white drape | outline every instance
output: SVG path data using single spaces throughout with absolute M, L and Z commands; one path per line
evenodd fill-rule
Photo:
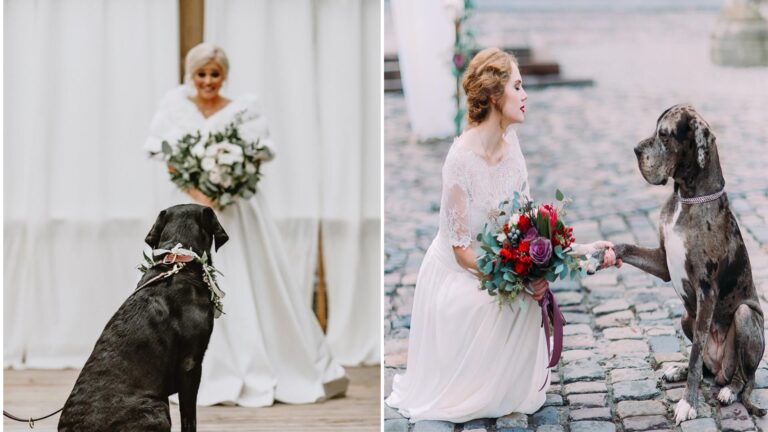
M 399 62 L 407 111 L 412 131 L 420 140 L 451 136 L 455 133 L 453 121 L 456 107 L 454 99 L 455 81 L 451 71 L 452 51 L 455 38 L 455 32 L 450 9 L 445 0 L 392 0 L 391 8 L 397 41 Z
M 113 0 L 7 0 L 4 5 L 5 90 L 4 145 L 4 365 L 18 367 L 81 367 L 108 318 L 132 291 L 139 274 L 135 267 L 141 258 L 142 241 L 159 210 L 156 206 L 166 192 L 155 185 L 169 183 L 156 177 L 158 173 L 140 150 L 158 99 L 178 81 L 178 3 L 174 0 L 139 0 L 130 2 Z
M 321 0 L 267 1 L 228 0 L 205 3 L 205 39 L 224 47 L 230 58 L 231 70 L 226 91 L 232 94 L 256 92 L 261 98 L 278 151 L 277 158 L 266 167 L 262 191 L 267 198 L 285 240 L 286 248 L 310 302 L 312 275 L 316 261 L 318 223 L 322 226 L 324 255 L 328 292 L 328 341 L 335 357 L 344 365 L 380 362 L 380 195 L 379 188 L 380 168 L 380 6 L 377 0 Z
M 264 178 L 259 187 L 266 197 L 285 242 L 289 260 L 296 270 L 294 275 L 304 293 L 307 305 L 311 305 L 314 276 L 317 263 L 317 238 L 320 198 L 317 182 L 320 171 L 318 161 L 321 150 L 318 144 L 318 124 L 313 74 L 314 66 L 314 49 L 311 31 L 314 19 L 312 1 L 207 1 L 205 13 L 205 40 L 223 46 L 230 61 L 230 71 L 223 93 L 227 95 L 257 94 L 262 103 L 277 150 L 277 158 L 264 166 Z

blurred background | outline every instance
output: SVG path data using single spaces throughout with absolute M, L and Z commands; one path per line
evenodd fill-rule
M 632 149 L 639 141 L 653 134 L 659 114 L 674 104 L 689 103 L 707 120 L 716 136 L 728 196 L 748 246 L 755 278 L 764 301 L 768 282 L 768 72 L 768 15 L 765 1 L 524 0 L 511 2 L 499 0 L 410 2 L 393 0 L 385 2 L 385 355 L 386 395 L 391 391 L 391 376 L 405 367 L 414 288 L 421 259 L 437 231 L 442 163 L 456 133 L 466 124 L 457 102 L 457 77 L 475 50 L 495 45 L 517 54 L 527 95 L 525 124 L 515 125 L 527 163 L 533 199 L 542 202 L 553 201 L 556 187 L 574 199 L 567 216 L 580 243 L 603 239 L 656 247 L 659 207 L 672 192 L 672 186 L 651 186 L 641 178 Z M 598 430 L 643 430 L 619 415 L 618 404 L 623 398 L 609 377 L 614 364 L 605 359 L 632 353 L 639 361 L 630 364 L 636 380 L 647 376 L 672 357 L 655 357 L 666 352 L 671 356 L 686 355 L 688 342 L 679 331 L 680 303 L 671 286 L 627 266 L 590 277 L 579 283 L 555 284 L 556 296 L 567 311 L 567 351 L 553 382 L 563 378 L 563 366 L 577 364 L 581 370 L 598 371 L 589 380 L 605 381 L 611 399 L 588 407 L 601 408 L 592 420 L 614 424 Z M 573 411 L 586 407 L 555 384 L 541 413 L 519 419 L 487 419 L 466 425 L 455 425 L 457 431 L 478 428 L 529 427 L 591 419 Z M 654 386 L 649 394 L 630 398 L 654 401 L 664 408 L 676 396 Z M 768 406 L 767 381 L 760 380 L 752 399 L 762 406 Z M 634 335 L 612 340 L 603 330 L 617 326 L 633 328 Z M 674 428 L 663 409 L 648 421 L 657 429 Z M 392 430 L 407 430 L 407 424 L 391 409 L 385 413 Z M 717 408 L 707 415 L 718 429 L 729 425 Z M 766 428 L 761 419 L 746 419 L 744 426 Z M 598 390 L 594 400 L 606 399 Z

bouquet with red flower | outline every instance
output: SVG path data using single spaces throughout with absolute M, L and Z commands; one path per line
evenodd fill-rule
M 493 296 L 497 296 L 500 305 L 511 304 L 521 291 L 534 280 L 544 278 L 551 282 L 568 277 L 572 279 L 586 275 L 586 269 L 582 269 L 578 258 L 569 254 L 571 245 L 575 240 L 572 229 L 563 222 L 567 201 L 561 191 L 557 190 L 555 196 L 562 205 L 559 209 L 550 204 L 537 206 L 516 192 L 513 198 L 499 203 L 499 216 L 493 226 L 486 225 L 477 237 L 481 250 L 476 263 L 484 277 L 480 287 Z M 554 352 L 550 360 L 549 367 L 555 366 L 559 360 L 562 347 L 562 331 L 564 319 L 551 291 L 547 290 L 544 297 L 539 301 L 542 311 L 542 323 L 545 327 L 547 344 L 549 352 L 550 321 L 554 332 Z
M 580 263 L 577 258 L 568 254 L 571 245 L 574 241 L 572 228 L 566 225 L 563 220 L 567 203 L 562 193 L 557 189 L 555 198 L 563 204 L 559 209 L 550 204 L 536 206 L 532 201 L 526 200 L 518 193 L 510 200 L 506 200 L 499 204 L 500 215 L 495 225 L 486 224 L 483 232 L 477 237 L 481 250 L 477 263 L 482 274 L 486 276 L 482 282 L 482 289 L 486 289 L 491 296 L 498 296 L 500 304 L 511 303 L 517 296 L 532 280 L 543 278 L 552 281 L 569 277 L 573 280 L 587 271 L 580 268 Z

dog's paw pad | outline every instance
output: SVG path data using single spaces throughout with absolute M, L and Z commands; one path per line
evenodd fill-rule
M 681 422 L 693 419 L 697 417 L 697 413 L 694 407 L 691 406 L 685 399 L 681 399 L 677 404 L 675 410 L 675 422 L 678 426 Z
M 666 381 L 671 382 L 676 382 L 680 381 L 684 379 L 686 374 L 686 369 L 676 365 L 671 366 L 664 372 L 663 377 Z
M 717 398 L 721 403 L 725 405 L 729 405 L 736 400 L 737 395 L 733 393 L 729 386 L 727 386 L 722 388 L 718 394 Z

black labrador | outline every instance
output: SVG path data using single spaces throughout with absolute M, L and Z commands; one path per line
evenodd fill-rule
M 203 358 L 213 329 L 214 307 L 208 285 L 205 281 L 202 263 L 191 261 L 177 273 L 134 292 L 122 305 L 108 322 L 81 372 L 65 405 L 58 426 L 60 432 L 171 431 L 171 421 L 168 396 L 178 392 L 181 418 L 181 430 L 187 432 L 196 431 L 196 402 Z M 161 211 L 145 240 L 154 249 L 171 249 L 178 243 L 202 256 L 204 252 L 210 258 L 212 244 L 218 250 L 228 239 L 213 210 L 196 204 L 174 206 Z M 171 269 L 173 265 L 160 263 L 147 270 L 138 286 Z

